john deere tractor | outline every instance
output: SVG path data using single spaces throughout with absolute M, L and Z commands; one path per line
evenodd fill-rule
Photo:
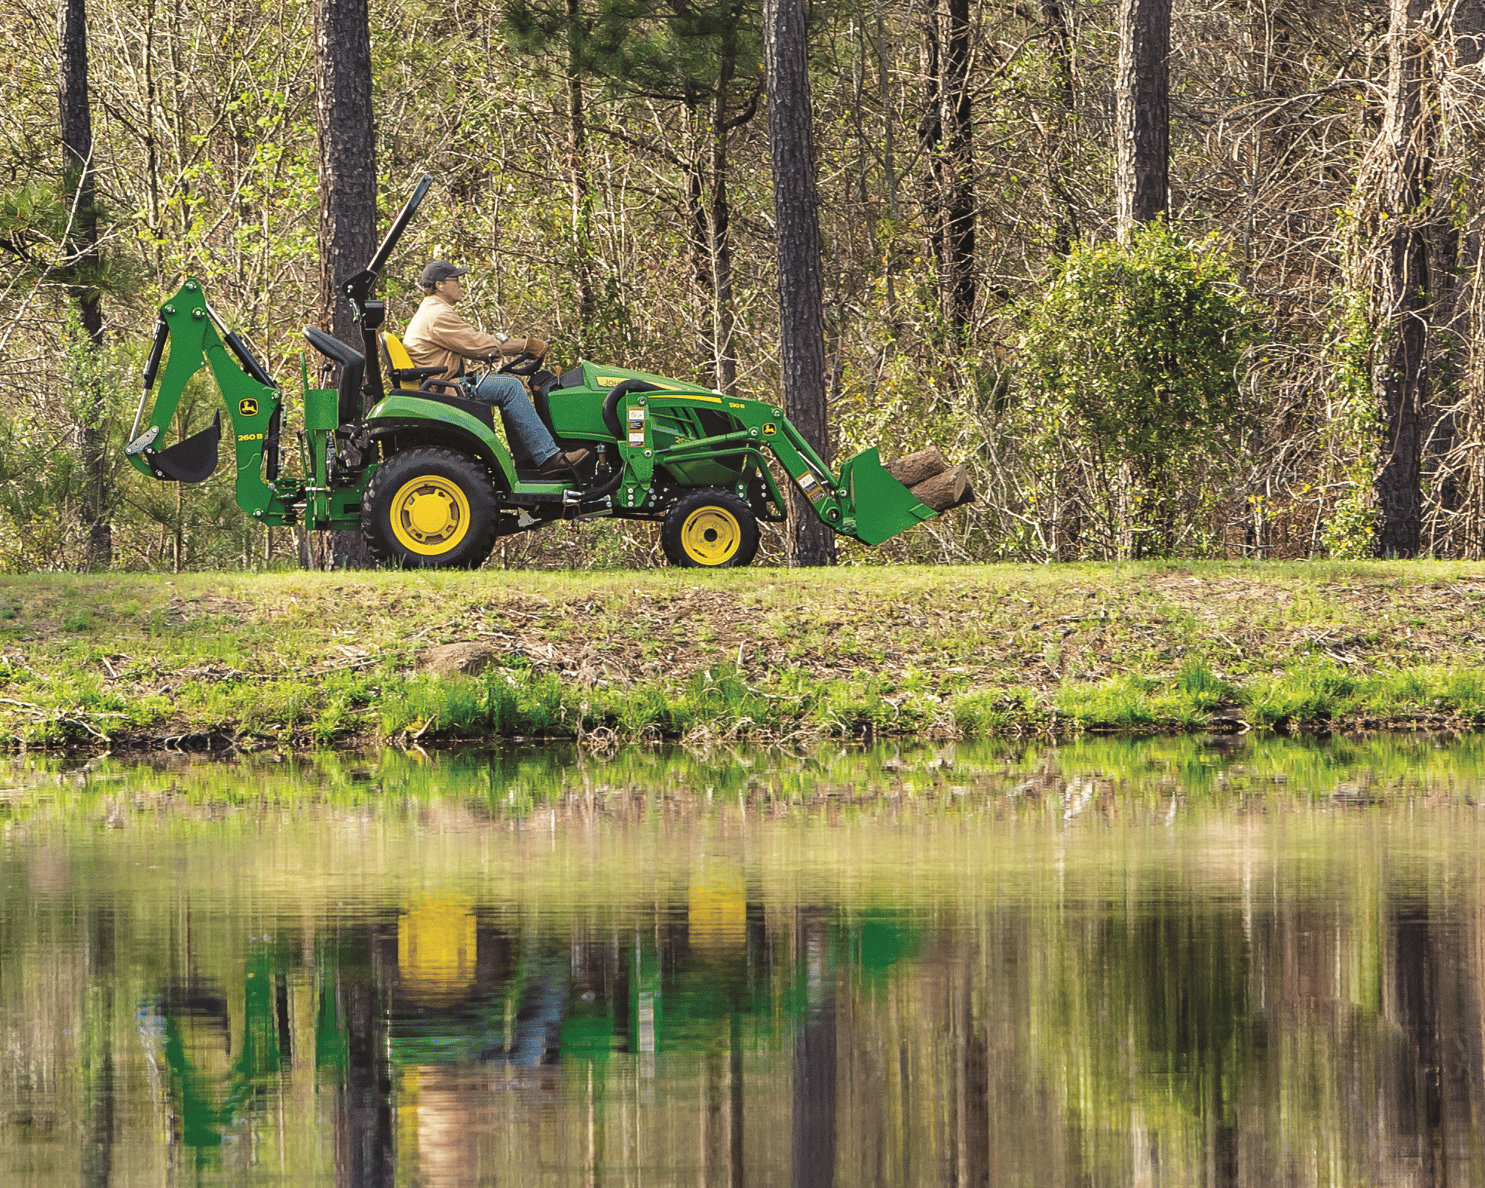
M 757 552 L 760 521 L 783 522 L 786 508 L 775 473 L 798 486 L 817 516 L 835 531 L 874 546 L 936 514 L 885 471 L 874 448 L 847 459 L 834 474 L 772 402 L 736 398 L 695 384 L 585 361 L 558 376 L 526 356 L 504 367 L 525 379 L 539 414 L 562 449 L 588 447 L 596 461 L 581 474 L 544 476 L 528 460 L 514 458 L 491 406 L 413 366 L 394 335 L 382 332 L 385 304 L 371 296 L 382 269 L 433 183 L 425 174 L 411 193 L 366 269 L 342 284 L 363 332 L 361 351 L 311 326 L 303 334 L 322 360 L 320 376 L 339 369 L 338 386 L 312 386 L 309 362 L 301 358 L 304 404 L 294 476 L 285 471 L 283 392 L 246 341 L 223 323 L 196 280 L 188 280 L 160 309 L 126 456 L 135 469 L 162 481 L 201 482 L 215 471 L 222 429 L 220 411 L 206 429 L 161 449 L 190 377 L 207 365 L 225 399 L 235 450 L 237 503 L 265 526 L 300 524 L 316 530 L 360 529 L 377 561 L 394 566 L 471 569 L 484 563 L 497 537 L 561 520 L 602 516 L 660 521 L 663 552 L 678 567 L 746 566 Z

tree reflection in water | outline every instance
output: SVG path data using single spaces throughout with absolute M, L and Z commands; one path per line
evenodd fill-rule
M 1473 787 L 1454 776 L 1356 806 L 1276 780 L 1256 783 L 1252 753 L 1238 793 L 1195 797 L 1195 772 L 1145 784 L 1061 769 L 1044 757 L 1029 771 L 1000 761 L 919 793 L 830 794 L 769 810 L 767 797 L 717 804 L 664 792 L 578 793 L 499 814 L 461 794 L 302 810 L 293 798 L 243 814 L 161 811 L 122 830 L 78 829 L 65 812 L 38 812 L 7 834 L 1 906 L 0 1183 L 26 1185 L 144 1182 L 424 1185 L 663 1183 L 720 1185 L 1161 1184 L 1436 1184 L 1485 1180 L 1475 1121 L 1485 1110 L 1485 897 Z

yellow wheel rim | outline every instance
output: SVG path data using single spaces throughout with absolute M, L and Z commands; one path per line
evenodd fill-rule
M 456 548 L 469 532 L 471 513 L 466 495 L 456 483 L 440 476 L 424 475 L 410 480 L 397 491 L 391 503 L 391 527 L 398 542 L 410 552 L 425 556 L 440 556 Z
M 705 506 L 691 513 L 683 523 L 680 536 L 682 548 L 688 558 L 699 566 L 723 566 L 736 555 L 742 540 L 742 529 L 736 517 L 723 507 Z

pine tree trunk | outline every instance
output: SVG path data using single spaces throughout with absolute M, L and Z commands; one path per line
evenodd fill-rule
M 976 299 L 976 217 L 973 178 L 972 101 L 968 78 L 971 47 L 969 0 L 944 0 L 940 62 L 943 72 L 939 92 L 946 140 L 944 146 L 944 208 L 943 307 L 946 320 L 954 328 L 956 344 L 965 345 Z
M 1170 0 L 1120 0 L 1118 17 L 1119 49 L 1115 89 L 1115 168 L 1117 225 L 1120 238 L 1127 238 L 1133 226 L 1155 220 L 1167 210 L 1168 188 Z
M 1382 422 L 1381 461 L 1375 481 L 1377 552 L 1383 556 L 1411 557 L 1419 553 L 1422 514 L 1421 461 L 1429 403 L 1428 351 L 1433 316 L 1427 237 L 1429 178 L 1437 133 L 1430 88 L 1428 24 L 1438 17 L 1433 0 L 1392 0 L 1388 45 L 1388 73 L 1382 129 L 1362 165 L 1357 185 L 1360 206 L 1357 228 L 1358 279 L 1367 286 L 1374 352 L 1371 368 L 1372 391 Z
M 1047 158 L 1048 186 L 1060 209 L 1054 231 L 1054 249 L 1059 256 L 1066 256 L 1079 233 L 1078 205 L 1067 183 L 1066 174 L 1069 170 L 1069 143 L 1072 136 L 1071 121 L 1075 112 L 1076 96 L 1074 81 L 1071 32 L 1061 0 L 1041 0 L 1040 13 L 1053 73 L 1052 78 L 1056 100 L 1052 122 L 1054 140 Z
M 377 245 L 375 141 L 367 0 L 317 0 L 315 30 L 315 79 L 320 191 L 319 232 L 320 251 L 319 300 L 322 324 L 336 337 L 360 350 L 362 333 L 340 283 L 360 272 L 371 258 Z
M 315 12 L 315 58 L 316 114 L 320 159 L 319 239 L 321 254 L 319 281 L 320 322 L 337 338 L 361 351 L 363 334 L 340 284 L 363 270 L 373 256 L 377 242 L 375 152 L 369 26 L 367 0 L 318 0 Z M 358 531 L 335 532 L 332 547 L 333 565 L 338 568 L 370 568 L 374 562 Z
M 95 357 L 103 346 L 103 316 L 96 278 L 88 275 L 99 267 L 94 150 L 90 109 L 85 0 L 63 0 L 58 13 L 59 103 L 64 198 L 69 204 L 69 231 L 64 248 L 73 282 L 69 286 L 84 340 L 82 349 Z M 85 480 L 79 515 L 88 532 L 86 567 L 107 568 L 112 562 L 112 535 L 109 510 L 111 500 L 106 433 L 107 408 L 104 387 L 96 368 L 86 367 L 82 383 L 87 394 L 82 403 L 78 427 Z
M 592 206 L 587 164 L 585 101 L 581 71 L 577 50 L 582 36 L 580 0 L 566 0 L 568 60 L 566 84 L 568 99 L 568 173 L 571 196 L 574 255 L 574 291 L 580 335 L 586 337 L 596 316 L 595 274 L 591 231 Z
M 766 0 L 764 12 L 764 45 L 777 232 L 781 373 L 786 415 L 825 462 L 831 461 L 826 402 L 821 253 L 803 0 Z M 807 499 L 789 484 L 789 564 L 809 567 L 836 563 L 834 533 L 817 519 Z
M 713 286 L 713 348 L 717 390 L 733 395 L 737 393 L 737 372 L 735 348 L 735 321 L 729 197 L 727 187 L 729 170 L 727 93 L 732 79 L 731 67 L 727 63 L 719 79 L 712 126 L 713 145 L 711 170 L 710 239 Z

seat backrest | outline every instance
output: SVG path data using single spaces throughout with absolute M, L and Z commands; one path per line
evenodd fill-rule
M 414 365 L 400 338 L 391 332 L 383 332 L 379 338 L 384 366 L 388 376 L 400 390 L 415 391 L 419 389 L 418 379 L 405 374 L 413 369 Z
M 349 424 L 357 418 L 362 396 L 362 384 L 365 372 L 366 358 L 359 352 L 315 326 L 306 326 L 303 331 L 306 340 L 322 354 L 341 365 L 338 406 L 341 425 Z

